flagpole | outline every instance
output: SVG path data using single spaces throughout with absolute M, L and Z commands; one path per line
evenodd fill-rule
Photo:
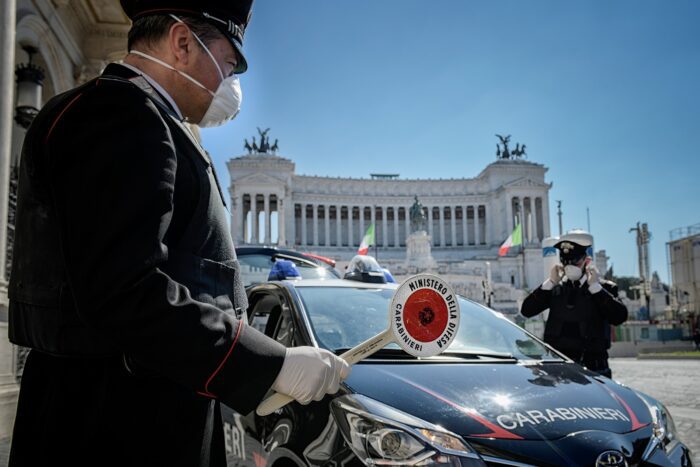
M 522 236 L 522 226 L 518 223 L 513 231 L 504 242 L 499 249 L 499 256 L 503 256 L 507 255 L 511 248 L 519 246 L 521 250 L 516 254 L 516 258 L 522 254 L 522 258 L 520 266 L 521 280 L 520 284 L 521 288 L 525 289 L 527 284 L 525 278 L 525 270 L 524 266 L 525 258 L 524 252 L 525 246 Z

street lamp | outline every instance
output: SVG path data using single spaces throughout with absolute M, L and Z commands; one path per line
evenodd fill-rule
M 29 127 L 42 105 L 42 94 L 43 82 L 45 75 L 42 68 L 32 62 L 33 55 L 38 52 L 37 48 L 30 46 L 24 46 L 23 48 L 29 57 L 28 63 L 18 65 L 15 71 L 17 87 L 17 96 L 14 120 L 25 129 Z

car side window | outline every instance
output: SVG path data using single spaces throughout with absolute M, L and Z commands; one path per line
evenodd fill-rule
M 279 322 L 274 337 L 277 341 L 286 346 L 294 346 L 294 327 L 288 307 L 282 306 Z
M 249 324 L 253 327 L 286 346 L 294 346 L 294 329 L 293 322 L 289 308 L 285 302 L 275 294 L 269 293 L 256 300 L 253 305 L 249 320 Z

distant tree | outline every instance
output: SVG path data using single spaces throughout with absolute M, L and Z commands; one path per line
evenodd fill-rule
M 613 276 L 611 280 L 617 284 L 619 291 L 625 291 L 627 295 L 631 300 L 637 297 L 640 291 L 632 289 L 633 286 L 638 286 L 641 280 L 637 277 L 631 276 L 621 276 L 617 277 Z

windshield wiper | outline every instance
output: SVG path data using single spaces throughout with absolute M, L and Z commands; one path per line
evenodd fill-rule
M 488 358 L 508 360 L 518 360 L 513 354 L 509 353 L 487 352 L 482 352 L 453 351 L 449 352 L 443 352 L 436 357 L 447 356 L 460 358 L 467 359 L 484 358 Z
M 401 349 L 393 348 L 382 348 L 366 358 L 372 358 L 376 356 L 383 357 L 401 358 L 408 359 L 412 359 L 416 358 Z M 351 349 L 349 348 L 339 348 L 334 350 L 335 355 L 339 355 Z
M 486 352 L 471 352 L 453 351 L 451 352 L 443 352 L 433 357 L 428 357 L 434 359 L 438 359 L 442 356 L 464 359 L 496 359 L 517 361 L 518 359 L 512 354 L 508 353 Z M 385 357 L 407 359 L 413 359 L 418 358 L 413 356 L 401 349 L 391 348 L 383 348 L 366 358 L 381 357 Z M 338 355 L 340 355 L 350 349 L 348 348 L 340 348 L 333 351 Z

